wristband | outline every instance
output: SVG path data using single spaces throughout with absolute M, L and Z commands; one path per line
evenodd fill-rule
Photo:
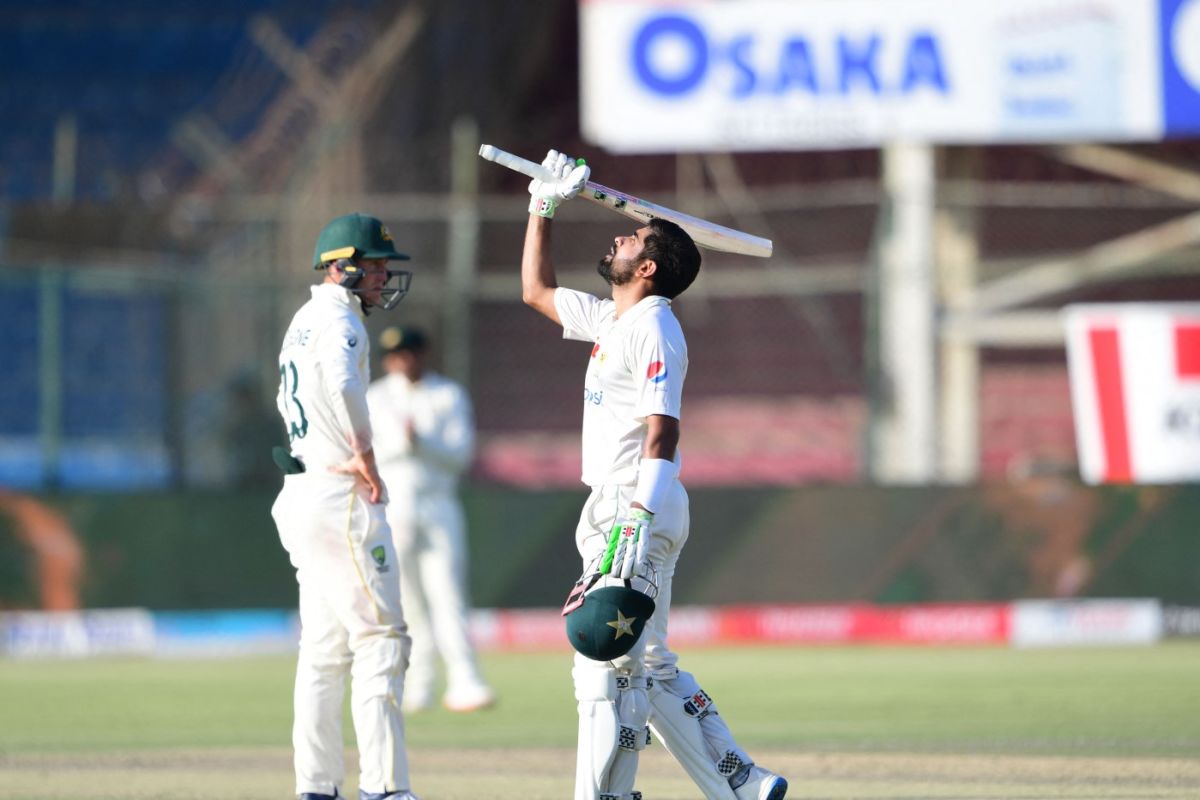
M 677 468 L 673 461 L 654 459 L 642 459 L 639 466 L 638 478 L 632 501 L 638 503 L 653 514 L 661 509 L 671 485 L 677 476 Z
M 537 196 L 532 196 L 528 210 L 530 214 L 535 214 L 549 219 L 553 218 L 556 210 L 557 204 L 553 199 Z

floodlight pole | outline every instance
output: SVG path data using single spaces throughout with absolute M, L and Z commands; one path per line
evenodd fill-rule
M 981 461 L 980 422 L 981 386 L 980 343 L 972 338 L 950 336 L 943 330 L 938 338 L 939 409 L 938 473 L 941 481 L 954 484 L 970 484 L 979 478 Z M 951 199 L 941 198 L 935 215 L 934 242 L 941 305 L 943 309 L 956 307 L 968 301 L 978 282 L 979 260 L 977 180 L 981 153 L 977 147 L 940 149 L 941 175 L 955 181 L 963 189 Z
M 878 250 L 876 350 L 880 372 L 878 395 L 872 404 L 870 477 L 882 484 L 911 484 L 932 482 L 937 476 L 936 380 L 934 247 L 933 241 L 936 177 L 935 150 L 930 144 L 904 142 L 887 144 L 882 151 L 882 182 L 885 195 L 883 222 Z

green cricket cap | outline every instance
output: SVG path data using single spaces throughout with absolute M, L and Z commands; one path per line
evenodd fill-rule
M 582 604 L 566 616 L 566 630 L 570 643 L 579 653 L 593 660 L 610 661 L 626 654 L 636 644 L 655 608 L 654 600 L 644 593 L 627 587 L 611 586 L 597 589 L 585 595 Z
M 423 351 L 427 345 L 427 339 L 421 328 L 392 326 L 383 330 L 379 337 L 379 345 L 381 350 L 386 353 L 397 352 L 408 350 L 415 351 Z
M 319 268 L 327 262 L 342 258 L 367 259 L 410 260 L 408 255 L 397 252 L 391 235 L 381 221 L 368 215 L 354 213 L 332 219 L 319 234 L 314 252 L 314 268 Z

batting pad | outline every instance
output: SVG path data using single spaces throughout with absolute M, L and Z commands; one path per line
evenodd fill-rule
M 639 751 L 645 747 L 647 718 L 650 710 L 646 689 L 646 677 L 621 674 L 606 663 L 592 661 L 578 655 L 573 672 L 579 717 L 575 800 L 628 800 L 632 795 L 638 764 Z
M 681 765 L 708 800 L 738 800 L 725 775 L 718 771 L 717 762 L 729 753 L 736 752 L 731 736 L 727 736 L 728 742 L 708 742 L 702 727 L 702 718 L 716 717 L 715 708 L 707 694 L 703 691 L 690 673 L 680 671 L 676 678 L 664 681 L 656 678 L 649 692 L 651 711 L 649 725 L 675 760 Z
M 578 706 L 578 728 L 575 800 L 598 800 L 607 789 L 608 775 L 618 749 L 619 726 L 616 702 L 618 696 L 615 671 L 600 662 L 583 662 L 578 658 L 572 672 Z

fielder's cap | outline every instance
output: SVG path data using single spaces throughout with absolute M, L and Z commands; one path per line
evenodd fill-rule
M 420 328 L 392 326 L 383 330 L 379 337 L 379 346 L 384 353 L 398 352 L 406 350 L 415 351 L 424 350 L 427 344 L 427 338 Z
M 655 603 L 648 595 L 630 588 L 613 586 L 597 589 L 585 595 L 582 604 L 566 616 L 566 628 L 569 641 L 578 652 L 592 660 L 609 661 L 624 655 L 631 650 L 640 637 L 647 621 L 654 612 Z
M 392 236 L 380 220 L 360 213 L 355 213 L 336 218 L 327 224 L 318 237 L 314 253 L 314 268 L 319 268 L 327 262 L 344 258 L 355 258 L 401 260 L 409 260 L 409 256 L 396 251 Z

